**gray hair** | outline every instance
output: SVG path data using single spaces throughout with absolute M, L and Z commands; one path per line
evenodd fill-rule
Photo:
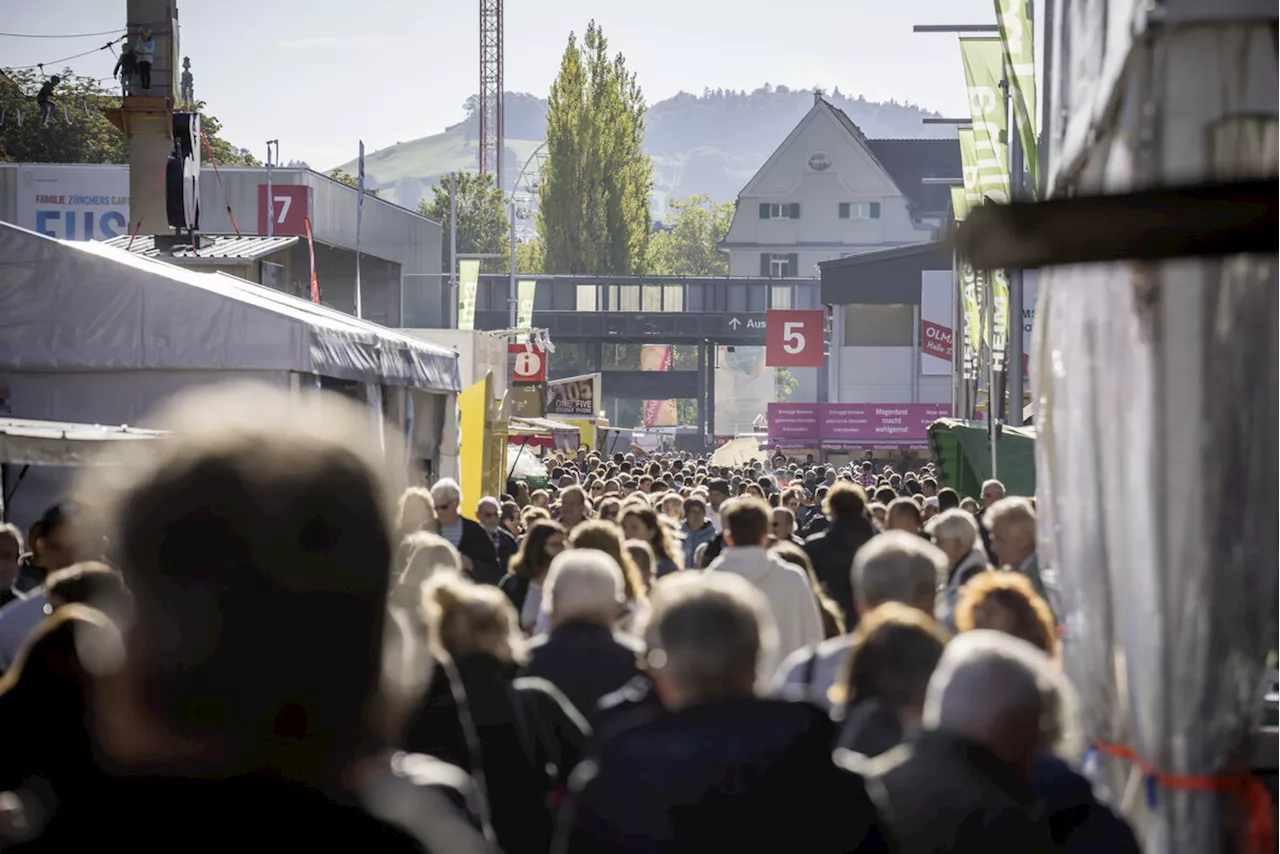
M 483 507 L 491 505 L 496 512 L 501 512 L 501 504 L 497 498 L 487 496 L 481 498 L 477 503 L 477 510 Z
M 918 608 L 925 602 L 932 602 L 948 570 L 948 560 L 941 550 L 921 537 L 901 531 L 887 531 L 874 537 L 858 550 L 852 568 L 853 586 L 859 601 L 869 610 L 887 602 L 897 602 Z
M 20 553 L 24 550 L 24 538 L 20 530 L 14 524 L 8 523 L 0 524 L 0 536 L 8 536 L 14 540 Z
M 621 568 L 612 556 L 594 549 L 574 549 L 559 554 L 552 560 L 545 583 L 543 596 L 544 606 L 555 622 L 573 619 L 582 619 L 610 626 L 615 622 L 625 601 L 625 588 Z
M 1077 699 L 1071 684 L 1046 654 L 1031 644 L 1000 631 L 977 629 L 958 635 L 948 643 L 928 685 L 922 718 L 925 728 L 955 731 L 989 745 L 1010 736 L 1013 730 L 1034 727 L 1038 735 L 1038 746 L 1066 756 L 1078 755 L 1080 737 L 1073 727 L 1077 717 Z
M 753 678 L 758 685 L 772 672 L 778 641 L 769 606 L 761 593 L 745 579 L 728 573 L 676 573 L 655 584 L 650 599 L 652 610 L 645 632 L 651 668 L 660 669 L 685 695 L 709 700 L 731 694 L 744 681 Z
M 984 521 L 989 530 L 997 524 L 1006 523 L 1013 526 L 1026 528 L 1033 538 L 1035 534 L 1036 516 L 1035 510 L 1028 499 L 1021 497 L 1006 497 L 996 502 L 984 512 Z
M 435 482 L 430 489 L 433 500 L 437 503 L 452 503 L 456 502 L 460 505 L 463 499 L 462 490 L 457 481 L 451 478 L 444 478 Z
M 929 525 L 929 531 L 936 541 L 954 542 L 966 551 L 971 551 L 979 536 L 979 532 L 977 524 L 971 513 L 956 508 L 952 508 L 938 515 Z

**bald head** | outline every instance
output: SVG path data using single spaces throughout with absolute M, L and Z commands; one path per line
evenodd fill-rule
M 1037 752 L 1054 747 L 1062 736 L 1062 710 L 1069 687 L 1046 655 L 1028 643 L 996 631 L 976 630 L 957 636 L 947 646 L 928 687 L 923 716 L 925 728 L 948 731 L 985 746 L 1010 765 L 1026 772 Z

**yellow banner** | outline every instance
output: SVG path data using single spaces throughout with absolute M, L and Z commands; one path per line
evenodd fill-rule
M 520 280 L 518 284 L 518 307 L 516 328 L 523 329 L 533 328 L 533 309 L 537 282 L 533 280 Z
M 475 315 L 479 270 L 480 264 L 479 260 L 468 259 L 459 261 L 459 291 L 458 316 L 457 329 L 462 330 L 475 330 Z

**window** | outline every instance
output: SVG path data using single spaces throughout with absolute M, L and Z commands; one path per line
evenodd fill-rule
M 593 312 L 598 310 L 597 285 L 576 285 L 576 311 L 587 311 Z
M 792 304 L 792 286 L 788 285 L 770 286 L 770 308 L 775 309 L 790 309 L 794 307 Z
M 760 275 L 764 277 L 775 278 L 793 277 L 798 276 L 798 253 L 785 254 L 777 253 L 761 253 Z
M 611 290 L 611 299 L 610 310 L 617 311 L 637 312 L 641 310 L 641 290 L 639 285 L 612 285 Z
M 662 311 L 662 287 L 659 285 L 643 285 L 641 288 L 642 297 L 641 302 L 641 310 L 647 312 L 658 312 Z
M 684 286 L 678 285 L 667 285 L 663 286 L 663 312 L 681 312 L 685 311 L 684 300 Z
M 880 219 L 880 202 L 841 202 L 838 206 L 838 216 L 842 219 Z
M 800 203 L 759 203 L 759 219 L 800 219 Z
M 913 343 L 914 319 L 913 305 L 891 305 L 857 304 L 845 306 L 844 346 L 875 347 L 910 347 Z

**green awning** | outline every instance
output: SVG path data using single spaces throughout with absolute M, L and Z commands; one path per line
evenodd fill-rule
M 979 497 L 983 481 L 991 477 L 991 463 L 989 429 L 985 423 L 941 418 L 930 426 L 928 439 L 946 484 L 964 496 Z M 1034 450 L 1035 432 L 1034 428 L 1005 426 L 998 441 L 997 477 L 1005 486 L 1007 495 L 1034 496 L 1036 483 Z

